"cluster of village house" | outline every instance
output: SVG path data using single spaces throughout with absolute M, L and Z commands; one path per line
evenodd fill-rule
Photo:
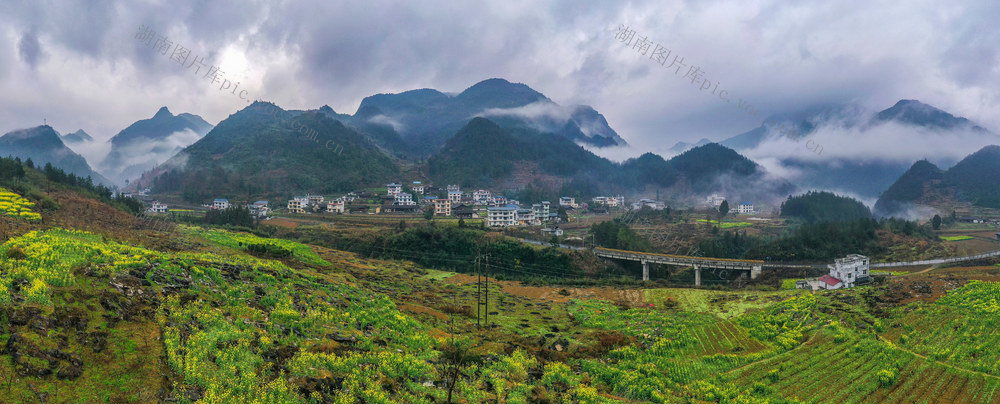
M 462 218 L 485 217 L 487 226 L 500 227 L 554 223 L 559 221 L 558 208 L 567 210 L 588 209 L 600 213 L 614 207 L 661 210 L 665 208 L 665 202 L 652 199 L 640 199 L 627 206 L 623 196 L 594 196 L 589 203 L 578 203 L 574 197 L 560 197 L 556 206 L 545 200 L 529 206 L 483 189 L 479 189 L 472 192 L 463 192 L 458 185 L 449 185 L 443 190 L 428 186 L 419 181 L 413 181 L 408 187 L 411 192 L 405 192 L 402 183 L 391 183 L 386 185 L 386 195 L 378 195 L 381 203 L 371 211 L 369 204 L 351 204 L 362 197 L 367 198 L 371 196 L 353 192 L 330 200 L 321 195 L 297 196 L 287 202 L 288 212 L 302 214 L 312 212 L 341 213 L 416 213 L 433 207 L 434 215 Z M 266 217 L 270 211 L 269 201 L 256 201 L 246 206 L 254 216 Z M 748 202 L 737 204 L 733 212 L 737 214 L 755 214 L 754 205 Z M 212 209 L 226 209 L 231 206 L 228 200 L 219 198 L 205 207 Z M 148 211 L 155 213 L 169 212 L 167 205 L 154 200 Z M 726 198 L 719 195 L 712 195 L 705 203 L 717 209 Z
M 586 204 L 580 204 L 572 197 L 561 197 L 555 207 L 549 201 L 523 206 L 516 200 L 512 200 L 500 195 L 493 195 L 492 191 L 480 189 L 470 192 L 463 192 L 458 185 L 448 185 L 443 191 L 426 185 L 419 181 L 415 181 L 407 187 L 413 192 L 405 192 L 402 183 L 391 183 L 386 185 L 387 193 L 379 196 L 382 203 L 375 208 L 375 212 L 416 213 L 432 207 L 435 215 L 462 218 L 485 217 L 487 225 L 493 227 L 502 227 L 524 225 L 537 225 L 559 221 L 558 210 L 559 206 L 569 210 L 590 207 Z M 300 213 L 324 211 L 330 213 L 344 213 L 351 202 L 358 198 L 354 192 L 330 201 L 325 201 L 324 196 L 312 195 L 296 197 L 288 201 L 287 209 L 293 213 Z M 604 208 L 624 206 L 624 196 L 602 196 L 593 198 L 592 202 Z M 661 210 L 663 204 L 659 202 Z

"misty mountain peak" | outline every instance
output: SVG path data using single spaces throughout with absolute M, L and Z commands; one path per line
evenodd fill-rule
M 168 118 L 173 116 L 173 115 L 166 106 L 164 106 L 159 109 L 153 117 L 154 119 L 161 118 Z
M 549 99 L 540 93 L 521 83 L 513 83 L 501 78 L 491 78 L 475 84 L 456 96 L 457 99 L 470 103 L 488 105 L 492 107 L 514 107 L 526 105 L 535 102 Z
M 949 113 L 927 104 L 925 104 L 917 100 L 907 99 L 899 101 L 891 107 L 878 113 L 874 119 L 879 122 L 894 121 L 917 126 L 940 129 L 951 129 L 967 127 L 979 131 L 986 131 L 964 117 L 957 117 Z
M 89 142 L 94 140 L 91 136 L 82 129 L 78 129 L 77 131 L 62 136 L 62 139 L 67 142 L 78 143 L 85 142 Z

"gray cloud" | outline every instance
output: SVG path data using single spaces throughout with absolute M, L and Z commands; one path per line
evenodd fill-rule
M 752 103 L 765 115 L 794 111 L 804 105 L 858 102 L 880 110 L 903 98 L 920 100 L 1000 132 L 1000 53 L 994 45 L 1000 40 L 1000 7 L 987 0 L 958 4 L 927 0 L 887 3 L 806 1 L 793 3 L 749 3 L 737 0 L 640 2 L 520 1 L 461 3 L 439 1 L 404 3 L 385 1 L 222 2 L 176 1 L 169 4 L 79 1 L 60 2 L 59 7 L 39 2 L 2 2 L 0 8 L 0 93 L 20 95 L 0 100 L 0 132 L 38 125 L 43 117 L 63 132 L 83 128 L 102 141 L 161 106 L 200 115 L 210 122 L 220 121 L 247 103 L 133 39 L 138 26 L 144 24 L 224 71 L 254 98 L 270 100 L 287 109 L 315 108 L 327 104 L 342 113 L 353 113 L 365 95 L 429 87 L 454 93 L 491 76 L 527 84 L 562 105 L 587 104 L 597 109 L 632 147 L 598 152 L 626 157 L 648 151 L 664 154 L 677 140 L 722 139 L 758 126 L 760 122 L 734 107 L 737 98 Z M 697 66 L 733 98 L 728 104 L 662 67 L 612 38 L 621 23 L 684 58 L 687 67 Z
M 30 30 L 22 35 L 17 45 L 20 58 L 26 64 L 33 70 L 35 69 L 37 64 L 42 56 L 42 51 L 41 46 L 38 40 L 37 34 L 34 30 Z

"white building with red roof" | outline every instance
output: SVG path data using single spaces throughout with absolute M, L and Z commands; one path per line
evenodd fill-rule
M 831 271 L 828 275 L 824 275 L 816 279 L 801 280 L 796 282 L 796 288 L 808 288 L 814 290 L 829 290 L 854 287 L 856 284 L 866 282 L 870 279 L 870 261 L 868 257 L 857 254 L 851 254 L 846 257 L 835 259 L 834 264 L 829 264 L 827 268 Z

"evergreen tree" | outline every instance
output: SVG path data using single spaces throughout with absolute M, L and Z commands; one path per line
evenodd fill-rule
M 941 225 L 942 220 L 940 216 L 936 214 L 933 218 L 932 221 L 932 226 L 934 230 L 939 230 Z

